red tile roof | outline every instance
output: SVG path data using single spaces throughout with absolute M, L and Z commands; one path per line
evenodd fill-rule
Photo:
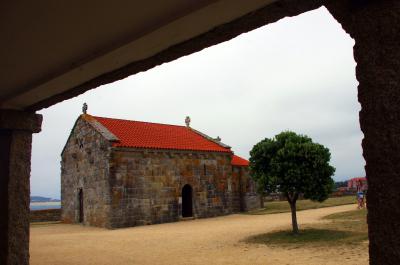
M 234 166 L 249 166 L 249 161 L 236 155 L 233 155 L 231 163 Z
M 120 140 L 113 143 L 113 146 L 120 147 L 152 148 L 157 149 L 191 150 L 198 151 L 225 152 L 233 152 L 229 149 L 224 147 L 197 133 L 191 129 L 185 126 L 170 125 L 153 123 L 136 121 L 125 120 L 91 116 L 99 122 Z
M 353 178 L 347 181 L 357 181 L 361 180 L 362 181 L 366 181 L 367 180 L 366 177 L 355 177 L 357 178 Z

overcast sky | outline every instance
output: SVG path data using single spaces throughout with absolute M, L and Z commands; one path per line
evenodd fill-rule
M 82 104 L 87 101 L 89 114 L 100 116 L 171 124 L 184 125 L 184 119 L 188 115 L 192 118 L 191 126 L 213 137 L 220 136 L 223 142 L 231 146 L 236 154 L 248 158 L 253 145 L 266 137 L 270 138 L 284 130 L 290 130 L 310 136 L 313 140 L 329 148 L 332 155 L 331 163 L 336 169 L 334 180 L 343 180 L 353 177 L 365 175 L 361 144 L 363 136 L 359 126 L 358 115 L 360 108 L 357 98 L 357 83 L 352 48 L 354 43 L 324 7 L 293 18 L 287 18 L 242 35 L 232 40 L 179 59 L 117 82 L 99 87 L 80 96 L 41 111 L 44 117 L 42 132 L 33 136 L 31 194 L 60 198 L 60 154 L 75 121 L 81 113 Z

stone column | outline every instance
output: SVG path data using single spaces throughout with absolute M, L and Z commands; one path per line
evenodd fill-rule
M 356 76 L 359 82 L 358 91 L 358 98 L 362 108 L 359 115 L 361 128 L 364 134 L 363 145 L 363 155 L 366 161 L 366 172 L 369 186 L 367 198 L 368 207 L 369 243 L 370 264 L 400 264 L 400 1 L 396 0 L 362 1 L 341 1 L 334 0 L 327 4 L 328 9 L 342 25 L 345 30 L 355 39 L 354 56 L 357 63 Z
M 9 110 L 0 110 L 0 264 L 10 265 L 13 264 L 29 264 L 29 214 L 30 192 L 30 171 L 31 151 L 32 133 L 36 133 L 40 131 L 43 116 L 28 112 Z

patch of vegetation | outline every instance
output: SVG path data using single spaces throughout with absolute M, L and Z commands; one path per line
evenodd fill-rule
M 324 224 L 324 228 L 325 227 L 329 229 L 334 229 L 344 231 L 351 231 L 353 235 L 342 242 L 346 243 L 357 243 L 363 241 L 368 240 L 368 227 L 366 219 L 366 215 L 367 213 L 366 208 L 362 210 L 357 210 L 339 213 L 329 215 L 323 218 L 323 219 L 331 221 Z
M 324 229 L 307 228 L 305 229 L 301 229 L 298 234 L 293 234 L 293 232 L 288 230 L 282 231 L 278 231 L 266 234 L 258 235 L 248 239 L 248 242 L 253 243 L 260 243 L 270 245 L 288 245 L 299 244 L 303 245 L 306 243 L 324 243 L 334 241 L 342 240 L 350 237 L 352 232 Z
M 309 225 L 301 228 L 299 234 L 293 234 L 290 229 L 263 234 L 254 236 L 247 239 L 246 242 L 249 243 L 266 244 L 270 246 L 279 246 L 297 248 L 297 247 L 318 246 L 327 246 L 331 247 L 343 244 L 359 244 L 364 241 L 368 240 L 366 217 L 366 210 L 355 210 L 352 211 L 334 214 L 324 217 L 328 222 L 320 224 Z
M 48 226 L 56 224 L 60 224 L 63 222 L 59 221 L 49 221 L 45 222 L 31 222 L 30 225 L 32 227 L 47 226 Z
M 356 202 L 355 196 L 344 196 L 342 197 L 337 197 L 329 198 L 325 201 L 320 203 L 321 202 L 314 202 L 310 200 L 297 200 L 297 211 L 320 208 L 344 205 L 357 203 Z M 265 202 L 265 208 L 256 210 L 254 211 L 248 212 L 245 214 L 258 215 L 290 212 L 290 204 L 286 201 L 275 201 L 271 202 Z

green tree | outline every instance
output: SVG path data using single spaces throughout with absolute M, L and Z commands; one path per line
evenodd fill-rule
M 250 153 L 250 170 L 252 178 L 255 180 L 258 186 L 268 192 L 282 192 L 286 197 L 291 209 L 293 233 L 298 234 L 298 228 L 296 212 L 296 203 L 300 194 L 303 194 L 304 198 L 321 202 L 327 199 L 332 190 L 334 183 L 332 176 L 336 169 L 329 164 L 331 156 L 329 150 L 322 145 L 312 142 L 311 138 L 288 131 L 284 131 L 271 139 L 266 138 L 255 145 Z

